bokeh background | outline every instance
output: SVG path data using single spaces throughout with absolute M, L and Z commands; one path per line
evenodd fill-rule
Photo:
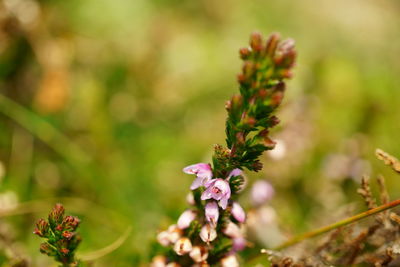
M 279 228 L 286 234 L 299 233 L 341 217 L 345 212 L 363 209 L 362 201 L 356 192 L 361 174 L 385 174 L 391 197 L 400 197 L 400 180 L 374 158 L 374 149 L 379 147 L 394 155 L 400 156 L 400 1 L 353 0 L 251 1 L 227 0 L 67 0 L 0 0 L 0 265 L 5 266 L 13 258 L 24 257 L 34 266 L 51 266 L 51 260 L 37 252 L 40 239 L 32 234 L 35 220 L 45 216 L 54 203 L 62 202 L 69 213 L 80 216 L 82 220 L 82 254 L 99 249 L 113 242 L 131 226 L 133 230 L 123 245 L 111 253 L 97 260 L 95 266 L 138 266 L 147 263 L 157 231 L 174 222 L 187 205 L 184 200 L 193 177 L 181 173 L 183 166 L 199 162 L 209 162 L 213 144 L 224 142 L 225 101 L 237 91 L 236 76 L 240 69 L 238 49 L 246 45 L 250 33 L 256 30 L 266 34 L 277 31 L 296 40 L 299 56 L 293 80 L 289 82 L 286 98 L 278 114 L 282 122 L 271 135 L 279 142 L 276 150 L 262 157 L 266 167 L 258 174 L 249 174 L 249 184 L 257 178 L 267 179 L 275 186 L 277 193 L 270 205 L 276 211 Z

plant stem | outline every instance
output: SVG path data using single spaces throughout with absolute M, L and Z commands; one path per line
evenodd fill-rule
M 292 238 L 273 249 L 275 250 L 281 250 L 288 247 L 293 245 L 306 239 L 312 238 L 337 228 L 350 224 L 372 215 L 397 206 L 400 205 L 400 199 L 388 203 L 380 206 L 366 211 L 348 218 L 342 220 L 337 222 L 320 228 L 303 234 L 298 235 Z

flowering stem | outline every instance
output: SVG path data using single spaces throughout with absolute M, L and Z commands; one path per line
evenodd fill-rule
M 298 235 L 292 238 L 278 246 L 273 249 L 275 250 L 281 250 L 300 242 L 306 239 L 312 238 L 325 233 L 334 229 L 350 224 L 370 216 L 388 209 L 393 208 L 400 205 L 400 199 L 385 204 L 350 217 L 349 217 L 337 222 L 320 228 L 303 234 Z

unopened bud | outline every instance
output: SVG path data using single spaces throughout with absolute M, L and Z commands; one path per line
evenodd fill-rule
M 189 205 L 195 205 L 195 200 L 192 192 L 189 192 L 186 197 L 186 200 Z
M 263 140 L 263 144 L 269 149 L 273 149 L 276 146 L 276 142 L 271 139 L 267 136 L 265 136 Z
M 171 225 L 168 229 L 168 237 L 171 243 L 175 243 L 182 235 L 182 230 L 177 227 L 177 225 Z
M 71 239 L 73 235 L 74 234 L 68 231 L 64 231 L 66 232 L 63 232 L 62 236 L 67 239 Z
M 169 233 L 167 231 L 164 231 L 160 232 L 157 236 L 157 240 L 159 243 L 160 244 L 165 247 L 169 245 L 170 244 Z
M 181 215 L 178 220 L 177 225 L 179 229 L 185 229 L 189 227 L 191 223 L 196 217 L 196 213 L 192 210 L 185 210 Z
M 271 105 L 275 107 L 279 106 L 281 103 L 283 99 L 284 95 L 283 91 L 276 91 L 272 94 L 271 99 Z
M 279 118 L 274 115 L 270 117 L 269 120 L 270 127 L 273 127 L 277 125 L 277 123 L 278 125 L 280 121 Z
M 245 141 L 244 134 L 243 132 L 238 132 L 237 134 L 236 132 L 236 137 L 237 143 L 242 144 L 244 144 Z
M 62 204 L 56 204 L 52 211 L 49 215 L 49 222 L 52 224 L 59 224 L 62 222 L 65 210 Z
M 262 46 L 262 37 L 260 33 L 255 32 L 255 33 L 252 34 L 250 38 L 250 46 L 254 51 L 259 52 L 261 51 L 263 47 Z
M 194 262 L 199 263 L 203 262 L 207 259 L 208 255 L 208 252 L 206 248 L 202 246 L 194 246 L 191 251 L 189 255 L 193 260 Z
M 246 215 L 242 207 L 237 202 L 233 202 L 232 206 L 231 211 L 232 216 L 239 222 L 244 223 L 245 219 L 246 219 Z
M 233 238 L 237 237 L 241 237 L 242 235 L 242 233 L 239 227 L 234 223 L 230 221 L 225 225 L 227 226 L 223 229 L 223 233 L 228 236 Z
M 253 170 L 257 172 L 258 171 L 262 169 L 263 165 L 260 161 L 257 161 L 252 164 Z
M 239 263 L 235 255 L 233 254 L 231 254 L 225 257 L 221 260 L 221 267 L 239 267 Z
M 177 254 L 181 256 L 188 253 L 192 250 L 192 245 L 190 240 L 186 237 L 182 237 L 176 242 L 174 246 L 174 250 Z
M 60 251 L 60 253 L 64 254 L 68 254 L 69 253 L 69 249 L 66 248 L 62 248 L 58 251 Z
M 43 219 L 40 219 L 37 223 L 35 228 L 34 233 L 35 234 L 41 237 L 45 236 L 48 233 L 49 227 L 48 223 Z
M 270 56 L 271 57 L 275 54 L 276 48 L 277 48 L 280 37 L 281 36 L 277 33 L 275 33 L 271 35 L 267 41 L 266 46 L 266 54 Z
M 270 183 L 264 180 L 257 180 L 253 185 L 251 191 L 251 199 L 253 203 L 253 205 L 258 206 L 263 204 L 270 200 L 274 195 L 275 192 L 274 189 Z
M 251 54 L 251 52 L 249 48 L 242 48 L 239 50 L 240 56 L 240 58 L 244 60 L 248 59 Z
M 242 68 L 243 74 L 245 78 L 246 79 L 250 78 L 254 72 L 255 67 L 253 63 L 249 61 L 248 61 L 244 62 L 244 63 Z
M 156 255 L 158 256 L 153 257 L 152 261 L 150 265 L 150 267 L 166 267 L 167 263 L 167 259 L 166 257 L 161 255 Z
M 243 99 L 241 95 L 233 95 L 231 101 L 231 105 L 233 109 L 237 109 L 237 108 L 241 107 Z
M 204 242 L 208 243 L 213 241 L 217 237 L 217 233 L 215 229 L 209 224 L 205 224 L 202 228 L 200 232 L 200 237 L 203 241 Z

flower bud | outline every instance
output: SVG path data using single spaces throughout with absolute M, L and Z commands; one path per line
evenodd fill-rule
M 209 224 L 205 224 L 202 228 L 199 235 L 200 235 L 200 237 L 203 241 L 204 242 L 208 243 L 213 241 L 217 237 L 217 233 L 215 229 Z
M 232 247 L 233 251 L 237 252 L 238 251 L 243 251 L 241 250 L 245 249 L 247 242 L 245 238 L 243 237 L 236 237 L 238 238 L 234 238 L 233 241 Z
M 150 267 L 166 267 L 167 263 L 167 259 L 166 257 L 161 255 L 159 255 L 155 256 L 152 260 L 151 265 L 150 263 Z
M 207 259 L 208 255 L 208 252 L 206 248 L 202 246 L 194 246 L 191 251 L 189 255 L 190 255 L 194 262 L 198 263 L 203 262 Z
M 219 216 L 219 210 L 217 202 L 213 201 L 211 201 L 207 203 L 205 207 L 205 214 L 206 220 L 210 223 L 212 227 L 216 227 L 216 224 L 218 220 Z
M 251 54 L 251 52 L 249 48 L 242 48 L 239 50 L 240 56 L 240 58 L 244 60 L 248 59 Z
M 266 54 L 270 56 L 271 57 L 275 54 L 276 48 L 277 48 L 280 37 L 279 34 L 275 33 L 271 35 L 267 41 L 266 46 Z
M 49 215 L 49 221 L 51 225 L 54 225 L 62 223 L 63 218 L 65 210 L 62 204 L 56 204 L 52 211 Z
M 176 242 L 174 246 L 174 250 L 177 254 L 181 256 L 188 253 L 192 250 L 192 245 L 190 239 L 186 237 L 182 237 Z
M 260 33 L 255 32 L 255 33 L 252 34 L 250 38 L 250 46 L 254 51 L 259 52 L 262 50 L 262 37 Z
M 232 216 L 239 222 L 243 223 L 245 221 L 246 217 L 245 213 L 243 209 L 237 202 L 233 202 L 232 206 L 231 211 Z
M 163 231 L 161 232 L 157 235 L 157 239 L 158 243 L 165 247 L 166 247 L 170 244 L 169 233 L 167 231 Z
M 238 237 L 242 237 L 242 233 L 239 227 L 234 223 L 230 221 L 230 222 L 227 223 L 225 228 L 223 229 L 223 233 L 228 236 L 234 238 Z
M 47 235 L 49 229 L 49 225 L 48 224 L 44 219 L 41 219 L 37 222 L 36 227 L 34 231 L 34 234 L 39 235 L 37 236 L 43 237 Z
M 177 225 L 171 225 L 168 229 L 168 238 L 171 243 L 175 243 L 182 235 L 182 230 L 177 227 Z
M 194 211 L 190 210 L 185 210 L 181 215 L 178 220 L 177 225 L 179 229 L 185 229 L 189 227 L 191 223 L 195 218 L 196 217 L 196 213 Z
M 233 254 L 231 254 L 225 257 L 221 260 L 221 267 L 239 267 L 239 263 L 235 255 Z
M 251 191 L 251 199 L 254 205 L 257 206 L 261 205 L 270 200 L 274 195 L 274 189 L 270 183 L 264 180 L 259 180 L 254 183 L 252 188 Z
M 195 205 L 195 200 L 192 192 L 189 192 L 186 197 L 186 200 L 189 205 Z

